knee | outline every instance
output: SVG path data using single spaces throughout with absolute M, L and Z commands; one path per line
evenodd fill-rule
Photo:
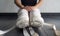
M 33 9 L 32 12 L 34 16 L 41 16 L 41 13 L 39 9 Z

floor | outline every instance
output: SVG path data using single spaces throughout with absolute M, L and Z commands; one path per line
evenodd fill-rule
M 16 24 L 16 19 L 17 19 L 17 16 L 0 16 L 0 30 L 3 30 L 3 31 L 8 29 L 10 28 Z M 57 29 L 57 30 L 60 30 L 60 16 L 50 16 L 48 17 L 47 15 L 46 17 L 43 17 L 46 23 L 55 24 Z M 16 28 L 5 34 L 3 36 L 25 36 L 22 34 L 22 30 L 21 31 L 19 31 L 20 29 L 18 29 Z M 43 28 L 41 29 L 41 31 L 40 31 L 41 33 L 40 34 L 41 36 L 56 36 L 53 33 L 55 33 L 52 30 L 47 30 L 46 28 L 45 31 L 47 31 L 47 33 L 46 32 L 45 33 Z M 43 34 L 42 34 L 43 31 Z M 49 34 L 48 34 L 49 33 Z

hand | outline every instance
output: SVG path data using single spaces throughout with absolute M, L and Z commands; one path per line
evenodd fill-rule
M 36 7 L 32 6 L 31 7 L 30 6 L 31 10 L 36 9 Z
M 24 9 L 28 10 L 26 11 L 31 11 L 31 9 L 32 11 L 31 6 L 25 6 Z

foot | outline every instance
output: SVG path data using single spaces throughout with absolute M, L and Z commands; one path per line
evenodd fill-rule
M 30 36 L 26 29 L 24 27 L 23 32 L 24 36 Z
M 32 27 L 29 28 L 31 36 L 39 36 L 39 34 L 38 34 L 34 31 Z
M 40 36 L 36 33 L 35 33 L 31 36 Z

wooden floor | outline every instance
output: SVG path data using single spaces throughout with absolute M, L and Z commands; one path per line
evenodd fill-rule
M 3 30 L 4 31 L 14 26 L 16 24 L 16 19 L 17 17 L 16 16 L 0 16 L 0 30 Z M 39 32 L 40 36 L 56 36 L 56 34 L 59 34 L 59 35 L 57 35 L 57 36 L 60 36 L 60 31 L 55 32 L 54 30 L 52 30 L 49 26 L 44 26 L 40 29 L 40 31 L 36 31 Z M 22 29 L 21 30 L 19 28 L 16 28 L 5 34 L 4 35 L 0 35 L 0 36 L 24 36 L 22 32 Z M 44 19 L 46 23 L 51 23 L 51 20 L 52 20 L 52 22 L 55 22 L 53 21 L 54 19 L 50 17 L 49 18 L 44 17 Z M 55 33 L 57 33 L 55 34 Z M 51 19 L 50 18 L 51 18 Z M 56 19 L 55 19 L 56 20 Z M 56 21 L 57 22 L 57 21 Z

